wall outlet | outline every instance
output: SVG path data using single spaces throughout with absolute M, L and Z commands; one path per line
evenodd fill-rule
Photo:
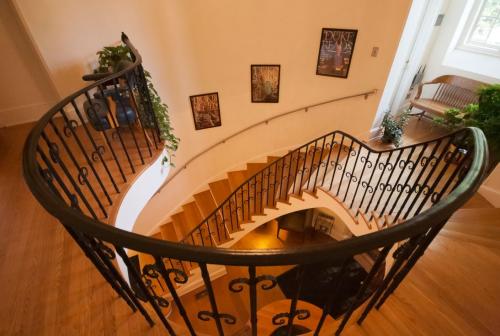
M 379 47 L 373 47 L 372 49 L 371 56 L 373 57 L 377 57 L 379 52 Z

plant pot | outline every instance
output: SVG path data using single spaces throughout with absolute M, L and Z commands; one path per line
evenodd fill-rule
M 381 138 L 381 142 L 384 143 L 388 144 L 393 143 L 395 142 L 395 138 L 393 134 L 387 133 L 389 132 L 384 131 L 382 136 Z

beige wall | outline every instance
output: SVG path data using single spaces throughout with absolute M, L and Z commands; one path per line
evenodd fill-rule
M 253 123 L 297 107 L 336 97 L 372 89 L 383 89 L 410 5 L 410 0 L 303 1 L 267 0 L 198 0 L 102 1 L 90 0 L 85 2 L 45 0 L 16 0 L 19 7 L 50 69 L 60 93 L 67 94 L 83 85 L 80 78 L 98 49 L 117 40 L 121 31 L 125 31 L 143 54 L 146 68 L 151 71 L 160 94 L 170 107 L 172 123 L 182 143 L 174 161 L 179 165 L 201 149 L 232 133 Z M 141 220 L 148 222 L 160 219 L 160 211 L 165 215 L 209 179 L 229 167 L 240 164 L 256 156 L 294 145 L 330 130 L 342 129 L 354 134 L 368 133 L 379 101 L 379 95 L 362 102 L 356 101 L 330 106 L 318 114 L 289 120 L 276 129 L 261 127 L 235 146 L 226 148 L 215 157 L 210 155 L 182 175 L 186 176 L 159 198 L 150 210 L 153 215 Z M 321 31 L 323 27 L 359 29 L 348 80 L 314 75 Z M 251 104 L 250 99 L 250 64 L 281 63 L 280 104 Z M 219 91 L 222 126 L 195 132 L 189 102 L 189 95 Z M 373 46 L 380 47 L 379 57 L 374 58 L 369 55 Z
M 2 60 L 0 64 L 1 79 L 0 84 L 0 127 L 27 122 L 35 120 L 55 102 L 57 96 L 52 85 L 28 36 L 9 1 L 3 0 L 0 4 L 0 46 Z

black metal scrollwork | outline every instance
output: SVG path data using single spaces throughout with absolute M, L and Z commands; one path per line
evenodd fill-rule
M 362 187 L 366 189 L 368 193 L 372 194 L 374 192 L 374 188 L 370 185 L 369 186 L 367 181 L 362 181 L 361 183 Z
M 154 288 L 153 281 L 152 279 L 156 280 L 160 285 L 163 291 L 164 290 L 159 281 L 158 278 L 160 278 L 160 274 L 155 264 L 148 264 L 143 267 L 143 272 L 142 279 L 146 287 L 149 291 L 152 297 L 159 306 L 165 308 L 169 307 L 170 303 L 167 299 L 157 294 Z
M 359 181 L 358 180 L 357 176 L 349 172 L 346 172 L 345 175 L 350 181 L 355 183 L 355 182 Z
M 105 150 L 104 146 L 100 145 L 98 146 L 97 146 L 96 150 L 92 152 L 91 156 L 93 161 L 96 162 L 99 160 L 99 156 L 104 154 L 105 152 Z
M 403 253 L 406 248 L 409 248 L 409 241 L 406 241 L 398 247 L 396 249 L 393 253 L 393 258 L 396 259 L 400 257 Z
M 204 321 L 208 321 L 211 319 L 221 319 L 227 324 L 232 325 L 236 323 L 236 318 L 232 315 L 226 313 L 222 313 L 216 314 L 214 312 L 206 311 L 200 311 L 197 316 L 200 320 Z
M 64 123 L 64 125 L 63 132 L 66 137 L 70 137 L 72 135 L 72 131 L 73 131 L 78 127 L 78 123 L 74 120 L 71 119 Z
M 286 319 L 290 319 L 290 314 L 291 313 L 288 312 L 284 313 L 279 313 L 274 316 L 273 315 L 272 321 L 273 325 L 282 325 L 285 323 Z M 293 314 L 293 317 L 295 317 L 299 320 L 304 320 L 310 317 L 310 313 L 308 310 L 304 309 L 300 309 L 295 311 Z
M 360 159 L 361 164 L 366 162 L 366 168 L 371 169 L 373 166 L 373 164 L 371 160 L 368 160 L 368 156 L 362 156 Z
M 87 180 L 88 174 L 88 169 L 85 167 L 83 166 L 79 168 L 78 179 L 80 185 L 84 185 Z
M 75 194 L 71 194 L 68 196 L 70 200 L 71 207 L 76 208 L 78 208 L 79 204 L 78 198 Z
M 60 159 L 59 154 L 59 148 L 57 144 L 53 142 L 50 142 L 49 145 L 49 154 L 51 158 L 51 160 L 55 163 L 59 163 Z
M 264 283 L 261 285 L 261 289 L 266 290 L 267 290 L 271 289 L 275 287 L 277 283 L 277 281 L 275 277 L 271 275 L 260 275 L 255 278 L 255 285 L 259 284 L 261 282 L 265 281 L 269 281 L 269 283 Z M 235 292 L 241 292 L 243 289 L 243 284 L 249 285 L 253 284 L 249 278 L 237 278 L 230 281 L 229 286 L 230 291 Z
M 109 260 L 115 259 L 116 256 L 114 251 L 109 246 L 105 245 L 102 241 L 98 241 L 97 244 L 98 247 Z
M 49 169 L 40 169 L 40 172 L 43 178 L 49 183 L 51 183 L 53 180 L 53 176 Z

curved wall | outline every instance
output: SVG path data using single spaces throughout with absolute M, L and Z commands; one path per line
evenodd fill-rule
M 145 68 L 153 74 L 155 84 L 164 101 L 168 103 L 175 132 L 181 139 L 181 145 L 173 161 L 180 165 L 203 148 L 255 122 L 266 119 L 276 114 L 320 101 L 373 89 L 383 89 L 412 0 L 305 1 L 229 0 L 153 0 L 149 1 L 119 0 L 104 1 L 88 0 L 84 4 L 72 1 L 38 0 L 13 0 L 16 5 L 50 71 L 59 92 L 64 95 L 83 85 L 79 76 L 89 71 L 89 62 L 95 61 L 95 52 L 103 46 L 116 42 L 121 31 L 125 31 L 143 55 Z M 328 131 L 342 129 L 355 135 L 369 131 L 378 103 L 379 95 L 363 103 L 352 101 L 327 107 L 331 113 L 320 117 L 318 111 L 311 117 L 296 115 L 275 128 L 248 134 L 236 147 L 219 147 L 217 159 L 210 158 L 198 163 L 185 173 L 190 175 L 165 194 L 161 213 L 155 213 L 147 218 L 140 216 L 138 229 L 155 226 L 164 214 L 180 203 L 209 176 L 256 156 L 294 146 Z M 357 29 L 358 33 L 348 79 L 319 76 L 315 74 L 321 30 L 325 28 Z M 252 104 L 250 98 L 250 64 L 267 64 L 281 64 L 280 100 L 278 104 Z M 219 92 L 222 127 L 195 131 L 188 96 L 215 91 Z M 371 57 L 372 47 L 379 47 L 378 57 Z

